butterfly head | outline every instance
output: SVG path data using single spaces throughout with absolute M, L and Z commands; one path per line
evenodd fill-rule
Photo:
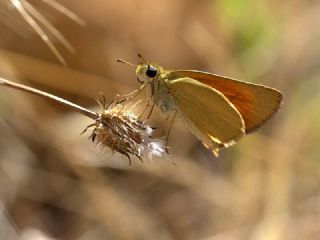
M 137 78 L 140 83 L 151 83 L 155 79 L 162 73 L 163 69 L 159 66 L 155 64 L 151 64 L 144 60 L 144 59 L 139 53 L 138 56 L 141 60 L 141 63 L 137 65 L 133 64 L 121 59 L 118 59 L 118 62 L 124 63 L 128 65 L 130 65 L 136 67 L 136 72 Z
M 161 72 L 161 68 L 159 66 L 152 64 L 144 63 L 142 63 L 138 65 L 136 69 L 136 74 L 138 78 L 139 82 L 143 83 L 152 82 L 153 80 L 154 79 L 158 77 Z

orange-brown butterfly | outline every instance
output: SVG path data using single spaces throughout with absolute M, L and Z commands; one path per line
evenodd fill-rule
M 219 149 L 228 147 L 234 144 L 239 139 L 245 135 L 258 129 L 279 110 L 283 100 L 283 96 L 281 92 L 273 88 L 261 85 L 241 81 L 205 72 L 192 70 L 166 70 L 156 64 L 148 63 L 139 55 L 142 60 L 141 64 L 136 65 L 136 72 L 138 79 L 142 84 L 139 89 L 129 95 L 134 96 L 148 85 L 151 91 L 150 98 L 154 105 L 158 106 L 161 112 L 166 113 L 173 112 L 172 123 L 176 114 L 184 119 L 194 135 L 201 140 L 203 144 L 218 157 Z M 118 61 L 132 65 L 134 65 L 119 59 Z

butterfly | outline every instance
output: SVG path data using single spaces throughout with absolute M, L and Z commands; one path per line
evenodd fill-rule
M 218 157 L 220 148 L 226 148 L 234 144 L 242 137 L 257 130 L 280 109 L 283 101 L 283 94 L 279 91 L 273 88 L 258 84 L 241 81 L 227 77 L 201 71 L 191 70 L 167 70 L 156 64 L 146 62 L 140 55 L 138 55 L 142 60 L 141 64 L 135 65 L 120 59 L 117 61 L 135 66 L 138 80 L 142 85 L 136 91 L 128 95 L 134 96 L 148 86 L 150 90 L 150 99 L 153 104 L 159 107 L 160 111 L 166 114 L 173 113 L 172 124 L 176 115 L 184 119 L 192 133 L 210 150 Z

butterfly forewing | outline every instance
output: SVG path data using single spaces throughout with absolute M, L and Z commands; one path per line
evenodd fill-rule
M 230 101 L 219 92 L 216 90 L 204 84 L 190 78 L 178 78 L 180 79 L 170 81 L 170 90 L 179 112 L 191 127 L 194 134 L 200 138 L 207 147 L 217 153 L 219 148 L 231 145 L 239 138 L 244 135 L 244 123 L 240 114 Z
M 231 102 L 240 113 L 245 123 L 245 129 L 246 133 L 250 133 L 258 128 L 277 112 L 281 105 L 284 96 L 277 90 L 261 85 L 244 82 L 208 73 L 198 71 L 186 70 L 181 71 L 174 71 L 169 74 L 169 79 L 172 79 L 188 77 L 213 88 L 220 92 Z

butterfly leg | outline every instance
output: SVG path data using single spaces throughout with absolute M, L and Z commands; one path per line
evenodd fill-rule
M 168 146 L 169 136 L 171 132 L 172 127 L 177 114 L 177 110 L 175 110 L 177 109 L 173 110 L 173 114 L 172 115 L 168 115 L 165 121 L 164 127 L 167 123 L 169 124 L 165 127 L 168 129 L 166 136 L 165 143 L 166 152 L 169 153 L 168 150 Z
M 121 96 L 123 98 L 120 100 L 116 102 L 118 103 L 122 103 L 126 101 L 128 101 L 136 97 L 146 86 L 146 84 L 144 84 L 139 87 L 139 88 L 128 94 Z
M 148 121 L 149 120 L 151 116 L 157 101 L 155 100 L 154 100 L 147 116 L 143 121 L 144 122 Z M 150 105 L 150 101 L 148 100 L 146 105 L 143 111 L 140 113 L 138 118 L 139 118 L 146 112 Z
M 140 119 L 146 111 L 150 105 L 150 101 L 148 100 L 144 108 L 138 116 L 138 119 Z
M 155 100 L 152 105 L 148 115 L 146 119 L 147 120 L 150 118 L 154 109 L 155 103 L 156 105 L 156 100 Z
M 147 117 L 145 120 L 146 121 L 150 118 L 154 109 L 154 107 L 157 103 L 158 105 L 158 94 L 154 94 L 157 93 L 157 89 L 158 89 L 159 82 L 155 82 L 157 83 L 153 86 L 152 90 L 154 98 L 153 101 L 151 108 Z M 154 87 L 155 89 L 155 90 L 153 89 Z

